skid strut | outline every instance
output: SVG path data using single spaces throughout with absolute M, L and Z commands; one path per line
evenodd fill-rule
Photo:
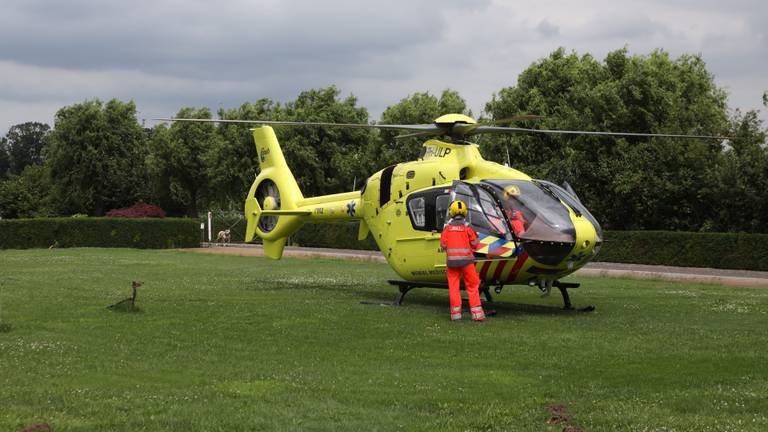
M 391 305 L 396 306 L 401 306 L 404 298 L 407 293 L 414 288 L 433 288 L 448 289 L 447 283 L 431 282 L 414 282 L 399 280 L 388 280 L 388 283 L 398 287 L 399 292 Z M 589 312 L 594 311 L 595 307 L 591 306 L 575 309 L 572 304 L 567 289 L 579 288 L 580 283 L 554 281 L 552 286 L 558 288 L 562 295 L 564 304 L 562 309 L 583 312 Z M 493 300 L 490 291 L 490 286 L 486 283 L 482 281 L 478 290 L 484 295 L 484 302 L 492 302 Z M 487 313 L 488 315 L 495 314 L 495 311 Z M 464 289 L 463 282 L 460 289 Z M 497 293 L 501 291 L 497 286 Z M 378 302 L 375 304 L 383 304 Z M 391 304 L 387 301 L 386 304 Z
M 553 284 L 554 287 L 558 288 L 562 295 L 564 304 L 563 309 L 568 310 L 575 310 L 571 303 L 569 294 L 567 290 L 570 289 L 577 288 L 581 285 L 579 283 L 554 281 Z M 594 306 L 591 305 L 578 309 L 578 311 L 583 312 L 590 312 L 595 310 Z
M 393 306 L 400 306 L 406 294 L 411 290 L 415 288 L 435 288 L 448 289 L 448 283 L 432 282 L 414 282 L 398 280 L 388 280 L 388 283 L 392 285 L 398 286 L 399 292 L 393 302 Z M 479 291 L 483 294 L 485 302 L 492 302 L 493 300 L 488 285 L 484 282 L 479 285 Z M 462 283 L 460 289 L 464 290 L 464 284 Z

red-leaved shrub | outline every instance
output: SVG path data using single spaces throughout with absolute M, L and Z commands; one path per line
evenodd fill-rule
M 130 207 L 119 209 L 113 209 L 106 214 L 107 217 L 141 218 L 164 218 L 166 215 L 165 211 L 161 208 L 157 206 L 140 202 Z

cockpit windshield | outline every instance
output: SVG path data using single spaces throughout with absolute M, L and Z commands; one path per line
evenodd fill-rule
M 477 231 L 490 234 L 500 238 L 512 239 L 508 226 L 496 202 L 489 192 L 483 189 L 461 182 L 454 182 L 452 192 L 451 201 L 457 200 L 462 200 L 467 204 L 469 211 L 467 217 L 467 222 Z
M 538 184 L 554 193 L 556 195 L 564 202 L 573 209 L 577 216 L 584 216 L 590 221 L 596 230 L 597 242 L 602 242 L 603 235 L 601 227 L 597 220 L 581 202 L 577 197 L 573 195 L 565 189 L 551 182 L 543 180 L 533 180 Z
M 501 204 L 506 215 L 519 237 L 523 239 L 551 242 L 575 243 L 575 229 L 568 210 L 552 192 L 531 181 L 519 180 L 485 180 L 480 185 L 490 189 Z

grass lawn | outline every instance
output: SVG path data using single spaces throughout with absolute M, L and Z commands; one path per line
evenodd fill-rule
M 0 431 L 16 431 L 35 423 L 49 423 L 55 431 L 426 430 L 562 431 L 568 424 L 586 431 L 768 431 L 768 290 L 648 281 L 572 277 L 583 286 L 571 293 L 575 306 L 595 304 L 594 313 L 566 313 L 533 310 L 512 303 L 561 305 L 559 293 L 541 300 L 533 288 L 509 287 L 497 298 L 498 315 L 485 323 L 449 322 L 446 290 L 416 290 L 409 293 L 402 308 L 368 305 L 360 301 L 394 298 L 394 289 L 385 282 L 395 275 L 386 265 L 354 262 L 222 256 L 173 251 L 110 249 L 0 251 Z M 139 313 L 112 312 L 105 307 L 128 296 L 132 279 L 145 282 L 138 295 Z M 572 418 L 559 424 L 546 423 L 554 413 Z

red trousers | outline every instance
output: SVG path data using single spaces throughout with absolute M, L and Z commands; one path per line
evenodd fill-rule
M 470 264 L 463 267 L 447 267 L 447 273 L 449 289 L 450 306 L 451 320 L 461 319 L 462 302 L 460 292 L 460 283 L 463 276 L 470 307 L 470 311 L 474 320 L 485 320 L 485 315 L 481 303 L 478 291 L 480 280 L 474 264 Z

